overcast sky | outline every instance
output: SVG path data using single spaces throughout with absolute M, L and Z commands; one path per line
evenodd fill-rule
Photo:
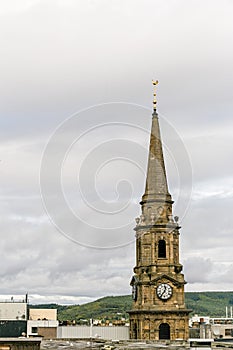
M 233 197 L 233 119 L 233 2 L 229 0 L 167 0 L 43 0 L 0 0 L 0 92 L 1 99 L 0 108 L 0 152 L 1 210 L 0 217 L 1 247 L 0 292 L 2 298 L 29 293 L 31 302 L 81 303 L 108 295 L 130 294 L 129 283 L 135 263 L 134 218 L 141 214 L 139 202 L 144 191 L 153 94 L 151 80 L 159 79 L 157 95 L 169 187 L 174 200 L 174 214 L 180 216 L 181 232 L 181 262 L 184 266 L 187 291 L 220 290 L 233 290 L 233 261 L 232 257 L 233 235 L 232 211 Z

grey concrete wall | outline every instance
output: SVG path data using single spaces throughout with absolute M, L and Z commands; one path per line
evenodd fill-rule
M 70 338 L 82 339 L 87 338 L 93 337 L 94 338 L 98 338 L 110 340 L 128 340 L 129 338 L 129 327 L 127 326 L 114 326 L 110 327 L 96 326 L 91 327 L 89 326 L 62 326 L 57 328 L 57 338 L 63 339 Z

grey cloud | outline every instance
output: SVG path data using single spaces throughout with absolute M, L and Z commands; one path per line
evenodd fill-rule
M 214 273 L 218 274 L 225 288 L 231 288 L 225 275 L 218 272 L 216 264 L 231 266 L 232 258 L 229 252 L 232 240 L 231 223 L 232 189 L 232 101 L 233 81 L 232 72 L 233 52 L 231 42 L 233 4 L 228 1 L 179 1 L 169 5 L 162 1 L 148 1 L 142 6 L 141 1 L 91 1 L 83 3 L 74 0 L 62 1 L 39 1 L 29 2 L 25 0 L 18 3 L 11 1 L 0 5 L 1 80 L 0 131 L 1 137 L 0 154 L 1 210 L 0 230 L 1 234 L 1 254 L 4 258 L 0 293 L 11 294 L 28 291 L 39 300 L 44 300 L 39 294 L 67 302 L 67 298 L 82 301 L 102 295 L 129 292 L 129 278 L 134 265 L 135 249 L 133 242 L 121 249 L 103 250 L 88 249 L 73 243 L 58 232 L 46 216 L 41 200 L 39 184 L 40 161 L 47 141 L 59 124 L 78 111 L 93 105 L 111 101 L 136 103 L 147 107 L 118 109 L 112 104 L 104 116 L 96 109 L 80 118 L 73 129 L 66 130 L 49 157 L 52 166 L 55 157 L 76 134 L 86 130 L 96 122 L 129 122 L 139 125 L 145 132 L 125 127 L 100 130 L 83 141 L 80 148 L 74 148 L 67 161 L 63 180 L 71 207 L 99 225 L 105 223 L 102 216 L 91 216 L 90 212 L 82 206 L 77 188 L 78 162 L 83 160 L 91 149 L 107 137 L 111 139 L 122 138 L 138 145 L 146 151 L 144 155 L 135 150 L 145 172 L 146 168 L 152 98 L 151 78 L 158 78 L 160 82 L 157 94 L 163 140 L 166 150 L 166 162 L 171 194 L 175 200 L 175 215 L 183 216 L 184 208 L 176 203 L 190 191 L 190 173 L 185 162 L 177 169 L 180 153 L 174 158 L 175 151 L 172 136 L 165 128 L 163 115 L 176 129 L 190 157 L 193 171 L 193 196 L 188 210 L 182 220 L 181 243 L 181 256 L 184 261 L 191 289 L 219 288 Z M 117 167 L 103 168 L 98 179 L 99 190 L 104 200 L 112 200 L 117 188 L 117 180 L 125 178 L 135 184 L 130 210 L 122 212 L 113 218 L 105 218 L 107 224 L 128 224 L 121 230 L 107 230 L 101 233 L 82 222 L 76 227 L 73 221 L 66 225 L 76 231 L 78 237 L 96 245 L 134 241 L 133 222 L 140 209 L 138 203 L 143 192 L 145 179 L 132 168 L 127 168 L 120 164 L 119 178 Z M 61 222 L 66 222 L 68 217 L 58 202 L 54 201 L 54 208 Z M 48 170 L 47 177 L 52 195 L 55 187 L 53 172 Z M 84 182 L 88 187 L 90 174 L 86 168 Z M 198 279 L 197 272 L 202 265 L 203 277 Z M 108 155 L 108 150 L 102 150 L 102 159 Z M 91 191 L 89 199 L 95 201 Z M 200 263 L 194 259 L 201 255 Z M 184 191 L 179 193 L 181 185 Z
M 201 283 L 208 283 L 210 273 L 212 272 L 213 268 L 212 263 L 210 259 L 202 258 L 201 256 L 197 256 L 197 257 L 190 258 L 184 261 L 185 266 L 184 273 L 185 271 L 186 278 L 190 284 Z

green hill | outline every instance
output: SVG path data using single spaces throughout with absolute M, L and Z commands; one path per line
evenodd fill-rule
M 123 296 L 110 296 L 102 298 L 92 302 L 80 305 L 64 306 L 55 304 L 33 305 L 29 307 L 54 308 L 58 308 L 58 319 L 62 321 L 70 320 L 69 321 L 75 320 L 78 324 L 84 322 L 83 320 L 88 320 L 91 318 L 105 320 L 119 320 L 122 318 L 128 318 L 127 311 L 131 309 L 132 299 L 130 295 Z M 226 306 L 233 306 L 233 292 L 185 292 L 186 307 L 193 310 L 192 314 L 203 315 L 213 317 L 225 317 L 225 312 Z
M 211 317 L 225 317 L 226 306 L 233 306 L 233 292 L 186 292 L 185 297 L 187 307 L 193 310 L 192 314 L 207 315 Z
M 127 310 L 131 309 L 132 300 L 131 296 L 125 295 L 127 296 L 113 296 L 105 297 L 89 303 L 81 305 L 76 305 L 67 307 L 66 309 L 59 312 L 58 317 L 60 321 L 69 320 L 76 320 L 79 324 L 79 321 L 85 319 L 89 320 L 91 318 L 95 319 L 108 320 L 119 320 L 122 318 L 128 318 Z

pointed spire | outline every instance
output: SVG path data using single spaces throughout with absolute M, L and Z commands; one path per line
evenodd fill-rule
M 145 192 L 142 198 L 141 204 L 150 203 L 156 202 L 159 205 L 163 205 L 167 202 L 172 203 L 171 195 L 169 194 L 166 175 L 162 146 L 159 124 L 158 117 L 156 110 L 156 106 L 155 91 L 154 93 L 154 111 L 152 115 L 152 124 L 150 140 L 150 144 L 148 161 L 148 165 Z M 154 86 L 158 85 L 158 80 L 157 82 L 152 81 Z

